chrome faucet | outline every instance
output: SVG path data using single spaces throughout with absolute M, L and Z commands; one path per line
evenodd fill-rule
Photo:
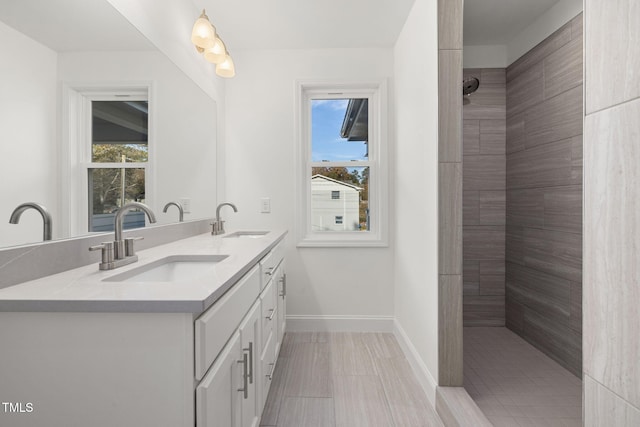
M 32 202 L 28 202 L 20 205 L 13 211 L 10 218 L 9 223 L 14 224 L 18 224 L 21 216 L 23 212 L 29 209 L 34 209 L 38 211 L 42 216 L 44 225 L 43 232 L 43 240 L 45 241 L 52 240 L 52 218 L 50 214 L 46 208 L 42 205 L 38 203 Z
M 103 242 L 102 244 L 90 247 L 89 251 L 102 250 L 102 260 L 98 267 L 102 270 L 109 270 L 113 269 L 136 262 L 138 259 L 134 249 L 134 241 L 144 239 L 140 237 L 127 238 L 123 240 L 122 236 L 123 230 L 124 215 L 128 212 L 134 209 L 139 209 L 146 213 L 151 223 L 155 223 L 156 219 L 155 214 L 144 204 L 137 202 L 131 202 L 122 206 L 117 212 L 115 216 L 115 240 L 112 242 Z
M 234 212 L 238 212 L 238 211 L 235 205 L 231 203 L 222 203 L 217 206 L 216 213 L 216 220 L 211 225 L 213 226 L 212 231 L 212 235 L 219 235 L 225 233 L 224 226 L 224 222 L 220 216 L 220 211 L 223 206 L 229 206 L 233 208 Z
M 164 206 L 163 213 L 166 213 L 169 207 L 172 205 L 177 207 L 179 211 L 179 222 L 183 222 L 184 218 L 184 211 L 183 207 L 180 203 L 176 202 L 169 202 Z

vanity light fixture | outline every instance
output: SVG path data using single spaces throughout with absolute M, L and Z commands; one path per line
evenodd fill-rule
M 232 60 L 224 43 L 220 37 L 216 32 L 215 28 L 210 21 L 203 8 L 202 13 L 195 23 L 192 30 L 191 41 L 195 46 L 197 51 L 202 54 L 207 61 L 216 65 L 216 75 L 227 78 L 234 77 L 235 73 L 235 68 Z

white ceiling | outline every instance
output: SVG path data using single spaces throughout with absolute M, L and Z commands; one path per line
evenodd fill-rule
M 151 43 L 143 36 L 105 0 L 1 0 L 0 5 L 0 20 L 35 40 L 56 51 L 125 50 L 144 50 L 155 49 Z
M 229 49 L 290 48 L 347 48 L 390 47 L 394 45 L 415 0 L 225 0 L 194 0 L 197 5 L 205 8 L 210 19 L 217 28 Z
M 468 46 L 476 45 L 506 45 L 517 35 L 560 0 L 464 0 L 464 44 Z

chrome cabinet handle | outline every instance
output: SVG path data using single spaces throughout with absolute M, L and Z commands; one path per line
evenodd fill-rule
M 273 273 L 274 267 L 268 267 L 267 270 L 269 270 L 265 272 L 266 274 L 271 276 Z
M 264 317 L 270 321 L 272 321 L 275 314 L 275 309 L 269 309 L 270 313 L 271 313 L 270 316 L 266 316 Z
M 278 280 L 282 283 L 282 290 L 279 296 L 283 298 L 286 297 L 286 273 L 283 273 L 282 277 Z
M 243 351 L 248 351 L 249 353 L 249 375 L 248 373 L 249 379 L 249 383 L 253 385 L 253 375 L 254 377 L 253 370 L 254 372 L 253 365 L 253 342 L 249 342 L 249 346 L 248 348 L 244 348 Z
M 269 363 L 269 366 L 271 366 L 271 368 L 269 372 L 266 376 L 269 380 L 272 380 L 273 374 L 275 367 L 275 363 Z
M 243 395 L 244 399 L 248 399 L 248 390 L 249 392 L 248 383 L 248 376 L 247 372 L 248 366 L 248 356 L 245 352 L 243 355 L 243 360 L 239 360 L 236 362 L 244 364 L 243 365 L 243 388 L 238 389 L 237 391 L 242 392 L 243 392 Z

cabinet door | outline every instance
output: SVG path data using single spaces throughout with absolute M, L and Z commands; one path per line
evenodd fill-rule
M 237 331 L 232 336 L 228 343 L 196 389 L 196 427 L 241 427 L 242 417 L 241 417 L 243 394 L 241 390 L 243 386 L 243 374 L 244 370 L 240 335 Z
M 279 353 L 284 336 L 286 324 L 286 302 L 287 284 L 286 282 L 287 278 L 285 270 L 285 263 L 283 259 L 278 269 L 276 278 L 277 282 L 277 323 L 276 328 L 277 332 L 276 357 Z
M 261 312 L 260 307 L 260 303 L 256 302 L 249 312 L 239 328 L 243 353 L 247 354 L 248 364 L 247 374 L 249 379 L 246 382 L 248 391 L 242 401 L 242 427 L 257 427 L 259 423 L 262 408 L 258 406 L 260 402 L 257 396 L 258 390 L 261 390 L 260 377 L 258 370 L 260 360 L 261 348 L 259 339 L 260 325 L 261 320 L 260 317 Z

